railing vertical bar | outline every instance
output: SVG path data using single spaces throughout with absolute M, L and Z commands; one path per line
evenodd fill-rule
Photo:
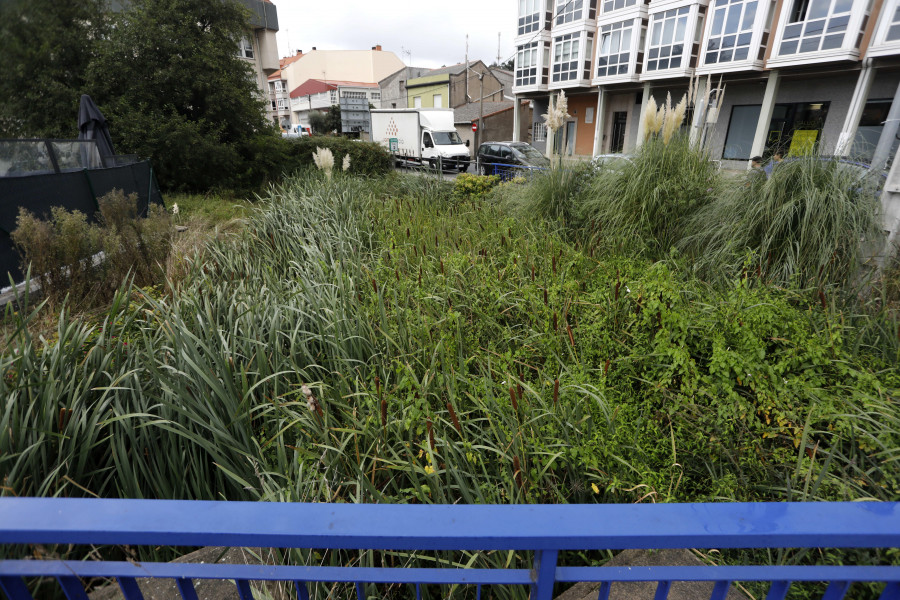
M 28 590 L 26 585 L 21 577 L 5 576 L 0 578 L 0 588 L 6 595 L 9 600 L 33 600 L 33 598 Z
M 829 584 L 825 592 L 822 597 L 822 600 L 842 600 L 849 588 L 851 582 L 847 581 L 831 581 Z
M 608 600 L 611 592 L 611 582 L 605 581 L 601 583 L 598 592 L 598 600 Z
M 481 600 L 481 591 L 482 587 L 481 584 L 479 584 L 477 585 L 476 594 L 476 600 Z
M 175 581 L 178 590 L 184 600 L 199 600 L 191 579 L 185 578 L 177 578 Z
M 558 554 L 558 550 L 537 550 L 534 556 L 534 564 L 532 572 L 532 589 L 531 600 L 552 600 L 555 580 L 556 568 Z
M 784 600 L 791 585 L 791 581 L 773 581 L 766 596 L 766 600 Z
M 70 600 L 88 600 L 88 597 L 79 579 L 73 576 L 68 576 L 64 577 L 57 577 L 57 579 L 64 592 L 67 599 Z
M 732 581 L 719 581 L 716 582 L 711 595 L 710 600 L 726 600 L 729 591 L 731 586 Z
M 117 582 L 124 596 L 125 600 L 145 600 L 135 578 L 127 577 L 117 577 Z
M 298 600 L 309 600 L 309 593 L 305 582 L 301 581 L 294 581 L 296 588 Z
M 237 579 L 239 580 L 235 580 L 240 600 L 255 600 L 248 580 Z
M 363 584 L 362 582 L 356 582 L 356 584 L 357 600 L 366 600 L 365 595 Z
M 416 592 L 416 600 L 421 600 L 421 593 L 420 584 L 417 583 L 415 586 Z
M 892 582 L 887 584 L 882 593 L 879 597 L 879 600 L 900 600 L 900 582 Z
M 657 584 L 656 592 L 654 596 L 654 600 L 667 600 L 672 581 L 659 581 Z

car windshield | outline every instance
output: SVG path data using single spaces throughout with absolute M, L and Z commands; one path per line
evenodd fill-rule
M 447 132 L 432 132 L 434 139 L 435 145 L 455 145 L 463 143 L 456 131 L 449 131 Z
M 533 147 L 527 144 L 517 144 L 509 146 L 513 149 L 514 154 L 520 159 L 531 165 L 538 166 L 549 164 L 549 160 Z

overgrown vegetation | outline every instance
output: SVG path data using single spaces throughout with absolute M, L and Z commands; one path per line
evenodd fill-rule
M 680 147 L 677 133 L 665 147 L 648 142 L 627 171 L 644 182 L 626 180 L 625 171 L 553 173 L 529 183 L 502 184 L 482 198 L 490 181 L 465 178 L 455 185 L 435 177 L 333 178 L 310 171 L 274 187 L 237 236 L 210 241 L 200 260 L 188 261 L 180 286 L 167 290 L 124 286 L 96 324 L 61 314 L 55 336 L 41 340 L 29 331 L 34 309 L 5 312 L 15 333 L 0 360 L 0 393 L 9 400 L 0 420 L 1 494 L 424 503 L 744 501 L 895 499 L 900 491 L 899 339 L 890 301 L 850 304 L 838 282 L 809 289 L 790 279 L 777 286 L 756 266 L 761 249 L 735 238 L 728 250 L 749 258 L 746 267 L 721 260 L 719 273 L 701 269 L 690 245 L 676 251 L 698 214 L 723 201 L 717 173 Z M 527 557 L 474 554 L 440 558 L 457 564 L 527 566 Z M 333 553 L 317 556 L 295 553 L 298 562 L 375 564 L 375 553 Z M 810 557 L 784 555 L 783 560 L 844 560 L 837 553 Z M 611 185 L 620 182 L 619 215 L 613 214 Z M 853 557 L 863 562 L 893 559 L 875 553 Z M 391 556 L 402 564 L 420 564 L 416 555 Z M 825 221 L 801 218 L 794 232 Z
M 60 207 L 53 207 L 49 220 L 43 220 L 21 207 L 12 239 L 21 256 L 24 270 L 29 269 L 51 304 L 59 305 L 67 295 L 80 306 L 89 306 L 110 298 L 125 278 L 130 277 L 139 286 L 154 285 L 162 280 L 171 245 L 172 228 L 169 216 L 162 206 L 150 205 L 146 218 L 139 217 L 137 194 L 126 196 L 120 189 L 99 198 L 99 223 L 89 223 L 86 215 L 78 211 L 68 211 Z

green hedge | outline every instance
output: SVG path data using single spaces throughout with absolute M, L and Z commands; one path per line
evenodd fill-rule
M 287 160 L 285 164 L 289 166 L 288 173 L 313 165 L 313 154 L 317 147 L 329 148 L 335 156 L 335 168 L 339 170 L 345 155 L 349 154 L 351 159 L 349 173 L 357 175 L 378 175 L 385 174 L 391 171 L 393 167 L 393 160 L 390 154 L 381 146 L 376 143 L 359 141 L 341 137 L 323 136 L 315 135 L 283 140 L 287 145 Z

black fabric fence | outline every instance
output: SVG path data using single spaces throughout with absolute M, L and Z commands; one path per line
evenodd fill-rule
M 149 204 L 165 205 L 149 160 L 128 165 L 101 169 L 86 169 L 80 171 L 8 177 L 0 177 L 0 278 L 0 288 L 9 285 L 9 274 L 18 283 L 25 278 L 19 266 L 20 258 L 11 241 L 10 234 L 16 227 L 16 219 L 22 207 L 39 217 L 48 218 L 52 207 L 60 206 L 70 211 L 77 210 L 87 215 L 89 222 L 96 222 L 98 209 L 97 199 L 115 189 L 120 189 L 127 195 L 135 192 L 138 197 L 138 208 L 141 216 L 146 216 Z

